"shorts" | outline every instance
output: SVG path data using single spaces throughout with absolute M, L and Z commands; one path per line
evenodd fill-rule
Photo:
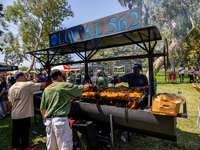
M 1 97 L 1 101 L 8 101 L 7 95 L 2 95 Z

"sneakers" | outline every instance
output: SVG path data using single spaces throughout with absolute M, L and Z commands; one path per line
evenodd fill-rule
M 1 118 L 0 116 L 0 120 L 3 119 L 7 118 L 5 117 L 7 116 L 2 116 Z
M 12 147 L 12 150 L 18 150 L 14 147 Z
M 36 145 L 30 145 L 24 150 L 34 150 L 36 147 Z
M 9 114 L 7 111 L 6 116 L 10 116 L 10 112 Z

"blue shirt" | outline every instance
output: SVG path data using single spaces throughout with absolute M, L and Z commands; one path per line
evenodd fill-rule
M 128 82 L 130 88 L 131 87 L 140 87 L 147 86 L 148 84 L 147 77 L 145 75 L 141 74 L 139 75 L 141 76 L 135 76 L 134 73 L 129 73 L 131 74 L 127 74 L 122 77 L 119 78 L 121 82 Z
M 37 82 L 37 83 L 46 82 L 45 79 L 41 78 L 39 78 Z

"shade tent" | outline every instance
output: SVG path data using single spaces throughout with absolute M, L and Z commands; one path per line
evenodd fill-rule
M 59 66 L 52 67 L 51 70 L 53 70 L 57 69 L 61 71 L 65 71 L 78 70 L 82 70 L 78 68 L 71 68 L 67 65 L 57 65 Z
M 51 70 L 53 70 L 57 69 L 61 71 L 69 71 L 70 69 L 71 68 L 67 65 L 57 65 L 59 66 L 52 67 Z
M 17 72 L 24 72 L 20 70 L 15 70 L 10 73 L 15 74 Z
M 57 59 L 67 54 L 76 53 L 82 60 L 80 61 L 68 62 L 64 63 L 70 65 L 73 64 L 79 64 L 84 63 L 85 65 L 85 71 L 86 75 L 85 76 L 86 82 L 89 82 L 88 68 L 88 64 L 94 62 L 111 61 L 118 60 L 133 59 L 144 58 L 148 58 L 149 66 L 149 83 L 151 83 L 149 86 L 149 93 L 150 93 L 148 105 L 150 106 L 150 104 L 154 91 L 153 86 L 154 88 L 153 81 L 153 64 L 152 62 L 154 57 L 165 56 L 167 56 L 165 49 L 167 42 L 164 43 L 164 53 L 155 53 L 154 49 L 157 43 L 157 41 L 162 39 L 159 31 L 156 26 L 150 26 L 148 27 L 138 28 L 134 28 L 127 31 L 127 30 L 103 36 L 88 38 L 90 39 L 85 39 L 79 40 L 75 42 L 63 44 L 62 45 L 54 46 L 48 48 L 35 51 L 27 52 L 30 54 L 36 57 L 41 63 L 44 67 L 45 69 L 49 70 L 47 74 L 50 74 L 51 66 L 61 65 L 65 64 L 63 63 L 59 63 L 55 64 L 53 58 L 57 57 Z M 140 47 L 142 51 L 146 52 L 146 54 L 129 56 L 112 57 L 110 58 L 92 59 L 95 54 L 102 49 L 121 46 L 129 45 L 131 44 L 135 44 Z M 37 57 L 42 55 L 47 55 L 50 59 L 46 62 Z M 81 54 L 81 52 L 85 52 L 85 56 Z

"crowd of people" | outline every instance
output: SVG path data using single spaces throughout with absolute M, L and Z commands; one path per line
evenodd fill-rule
M 70 111 L 70 105 L 72 97 L 80 97 L 82 94 L 82 92 L 88 90 L 90 86 L 102 87 L 108 87 L 108 83 L 116 84 L 122 82 L 127 82 L 130 87 L 141 87 L 148 86 L 148 81 L 146 76 L 140 73 L 143 67 L 139 64 L 134 64 L 133 68 L 133 72 L 120 77 L 119 78 L 114 75 L 114 79 L 110 73 L 107 77 L 102 70 L 97 70 L 95 75 L 93 70 L 89 70 L 88 74 L 89 76 L 88 83 L 86 83 L 85 75 L 79 71 L 70 71 L 67 76 L 58 70 L 56 69 L 50 72 L 50 78 L 44 73 L 40 73 L 36 75 L 30 74 L 26 74 L 22 72 L 17 72 L 13 75 L 12 73 L 5 77 L 1 75 L 0 78 L 1 85 L 0 88 L 0 99 L 3 106 L 3 114 L 0 119 L 4 119 L 10 115 L 10 107 L 12 107 L 12 119 L 13 123 L 12 140 L 12 150 L 16 150 L 19 146 L 22 149 L 31 150 L 37 147 L 34 145 L 29 145 L 30 117 L 34 116 L 33 96 L 33 92 L 39 91 L 43 88 L 42 100 L 41 101 L 40 110 L 43 118 L 44 124 L 46 127 L 47 141 L 46 145 L 48 150 L 55 149 L 67 149 L 71 150 L 73 146 L 72 136 L 72 132 L 68 118 L 68 115 Z M 197 82 L 198 82 L 198 76 L 200 73 L 197 67 L 194 71 L 190 68 L 189 69 L 188 74 L 191 79 L 191 82 L 194 81 L 193 76 L 194 74 Z M 180 79 L 180 83 L 184 83 L 184 68 L 182 63 L 179 68 Z M 147 106 L 147 101 L 144 101 L 144 106 Z M 194 84 L 193 86 L 199 91 L 200 91 Z
M 8 116 L 10 116 L 10 107 L 12 108 L 11 115 L 12 120 L 13 124 L 12 139 L 12 150 L 16 150 L 19 146 L 21 149 L 32 150 L 37 147 L 34 145 L 29 145 L 30 118 L 34 116 L 33 93 L 42 89 L 43 87 L 43 94 L 40 107 L 42 116 L 44 120 L 44 124 L 48 130 L 47 135 L 47 149 L 67 149 L 71 150 L 73 145 L 72 138 L 72 133 L 69 124 L 67 115 L 69 114 L 70 110 L 70 100 L 74 97 L 80 97 L 82 94 L 82 92 L 89 89 L 89 83 L 85 84 L 85 78 L 84 74 L 78 71 L 75 74 L 75 71 L 70 71 L 68 77 L 64 74 L 58 70 L 53 70 L 50 75 L 51 77 L 51 81 L 47 82 L 48 76 L 44 73 L 32 74 L 28 74 L 21 72 L 16 72 L 14 75 L 11 73 L 6 76 L 0 75 L 0 100 L 3 106 L 3 114 L 0 119 L 4 119 Z M 98 87 L 101 86 L 108 86 L 108 80 L 105 76 L 102 70 L 97 70 L 97 76 L 93 75 L 93 70 L 88 71 L 90 84 Z M 59 131 L 59 134 L 56 132 Z M 64 127 L 61 129 L 60 127 Z M 66 138 L 59 138 L 64 137 Z
M 198 67 L 195 67 L 195 69 L 192 69 L 190 66 L 188 69 L 188 75 L 190 79 L 190 83 L 198 83 L 198 79 L 199 79 L 200 72 Z
M 200 72 L 198 67 L 195 67 L 193 70 L 192 67 L 188 67 L 188 75 L 190 79 L 190 83 L 198 83 L 198 79 L 199 79 Z M 183 64 L 180 64 L 179 68 L 178 69 L 179 73 L 180 83 L 184 83 L 184 72 L 185 68 Z

